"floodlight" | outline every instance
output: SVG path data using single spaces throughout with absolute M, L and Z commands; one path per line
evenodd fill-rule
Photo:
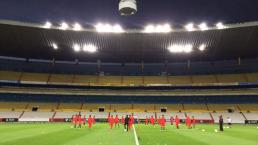
M 220 22 L 216 24 L 217 29 L 223 29 L 227 27 L 221 22 Z
M 152 33 L 155 32 L 155 26 L 153 25 L 147 25 L 145 28 L 144 32 L 148 33 Z
M 75 23 L 73 27 L 73 30 L 76 31 L 81 31 L 82 30 L 82 26 L 78 23 Z
M 52 27 L 52 23 L 48 21 L 47 21 L 43 27 L 43 28 L 48 29 L 50 29 Z
M 183 45 L 176 44 L 169 46 L 168 49 L 171 53 L 188 53 L 192 52 L 193 48 L 193 45 L 189 44 Z
M 183 51 L 186 53 L 188 53 L 192 52 L 193 46 L 194 45 L 188 44 L 184 46 L 181 47 L 183 47 Z
M 91 44 L 86 44 L 85 46 L 84 44 L 83 51 L 93 53 L 97 51 L 97 47 L 95 45 Z
M 199 29 L 202 31 L 205 31 L 209 29 L 206 23 L 202 23 L 199 25 Z
M 63 22 L 60 27 L 60 29 L 65 30 L 67 30 L 69 27 L 67 23 Z
M 199 47 L 200 52 L 201 51 L 204 51 L 206 49 L 206 45 L 205 44 L 201 44 Z
M 59 49 L 58 48 L 58 45 L 55 43 L 52 44 L 52 45 L 55 50 Z
M 187 31 L 194 31 L 195 30 L 194 25 L 193 23 L 190 23 L 186 25 L 185 28 Z
M 73 49 L 75 50 L 73 51 L 79 52 L 81 49 L 79 44 L 74 44 Z
M 116 24 L 117 25 L 114 25 L 112 29 L 114 30 L 111 30 L 115 33 L 123 33 L 124 31 L 122 27 L 120 25 Z

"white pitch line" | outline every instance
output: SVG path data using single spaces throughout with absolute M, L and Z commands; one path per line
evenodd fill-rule
M 136 145 L 140 145 L 139 142 L 136 131 L 134 125 L 133 126 L 134 133 L 135 141 Z

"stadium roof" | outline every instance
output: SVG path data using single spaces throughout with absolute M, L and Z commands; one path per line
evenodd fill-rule
M 64 30 L 59 27 L 61 26 L 54 26 L 50 29 L 46 29 L 42 24 L 34 24 L 2 20 L 0 22 L 0 56 L 7 56 L 27 58 L 46 59 L 71 60 L 78 59 L 83 61 L 94 62 L 98 60 L 105 62 L 163 62 L 167 61 L 170 62 L 185 61 L 189 60 L 194 61 L 210 61 L 231 59 L 235 59 L 239 57 L 244 58 L 254 58 L 258 57 L 258 22 L 252 22 L 239 24 L 225 25 L 225 29 L 219 29 L 215 27 L 210 28 L 204 31 L 196 30 L 190 32 L 184 29 L 171 30 L 171 32 L 163 33 L 144 33 L 143 30 L 137 29 L 128 29 L 121 33 L 99 33 L 92 27 L 84 28 L 79 31 L 67 28 L 70 26 L 63 26 Z M 189 53 L 172 53 L 167 49 L 174 45 L 191 45 L 194 49 Z M 77 52 L 73 50 L 77 47 L 82 47 L 86 45 L 90 48 L 88 52 L 79 51 Z M 203 44 L 206 47 L 204 51 L 199 51 L 199 49 Z M 90 51 L 95 49 L 96 46 L 97 52 L 93 53 L 89 53 Z

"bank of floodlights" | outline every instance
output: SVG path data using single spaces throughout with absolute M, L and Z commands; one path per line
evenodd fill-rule
M 148 25 L 145 27 L 143 32 L 146 33 L 168 33 L 172 31 L 172 29 L 170 25 L 169 24 L 159 25 L 155 25 L 149 24 L 151 25 Z
M 97 23 L 99 24 L 95 25 L 95 28 L 97 32 L 102 33 L 121 33 L 125 32 L 121 25 L 117 24 L 113 25 L 109 24 Z

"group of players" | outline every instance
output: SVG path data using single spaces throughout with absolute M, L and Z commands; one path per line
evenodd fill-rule
M 90 114 L 88 118 L 85 117 L 87 116 L 82 117 L 81 114 L 75 114 L 77 115 L 73 115 L 71 119 L 72 125 L 73 123 L 74 128 L 82 128 L 82 124 L 83 125 L 85 126 L 87 122 L 88 124 L 88 128 L 89 128 L 91 129 L 93 124 L 94 124 L 96 123 L 95 116 L 92 117 Z
M 119 124 L 125 125 L 124 126 L 125 131 L 127 131 L 131 129 L 133 124 L 134 124 L 135 120 L 133 115 L 126 115 L 126 117 L 123 117 L 122 115 L 121 119 L 117 116 L 119 115 L 113 116 L 114 115 L 109 115 L 107 120 L 109 125 L 110 129 L 112 129 L 115 127 L 119 127 Z M 83 117 L 79 114 L 77 114 L 72 116 L 71 121 L 75 129 L 76 128 L 82 128 L 82 125 L 86 126 L 86 124 L 88 124 L 88 128 L 91 129 L 93 124 L 95 124 L 96 123 L 95 116 L 92 117 L 90 114 L 88 118 L 84 117 L 86 116 Z M 166 119 L 164 115 L 160 116 L 161 117 L 156 118 L 153 116 L 149 117 L 149 119 L 146 115 L 145 121 L 145 125 L 149 125 L 150 124 L 154 126 L 157 123 L 161 128 L 161 130 L 164 130 L 166 125 Z M 188 129 L 195 128 L 196 122 L 194 115 L 191 119 L 189 116 L 187 116 L 185 122 L 186 125 Z M 174 119 L 173 115 L 170 119 L 170 125 L 174 125 L 175 123 L 176 128 L 179 129 L 180 122 L 180 118 L 177 116 L 176 115 Z
M 161 129 L 164 130 L 166 125 L 166 119 L 164 115 L 162 115 L 162 116 L 156 119 L 152 116 L 149 118 L 146 116 L 145 123 L 145 125 L 148 125 L 149 123 L 154 126 L 157 121 L 158 125 L 160 125 Z M 194 117 L 193 115 L 192 119 L 188 116 L 187 115 L 185 122 L 186 125 L 188 129 L 195 128 L 196 122 L 195 118 Z M 180 121 L 180 119 L 176 114 L 175 119 L 172 115 L 170 118 L 170 125 L 174 125 L 175 124 L 177 129 L 179 129 Z

